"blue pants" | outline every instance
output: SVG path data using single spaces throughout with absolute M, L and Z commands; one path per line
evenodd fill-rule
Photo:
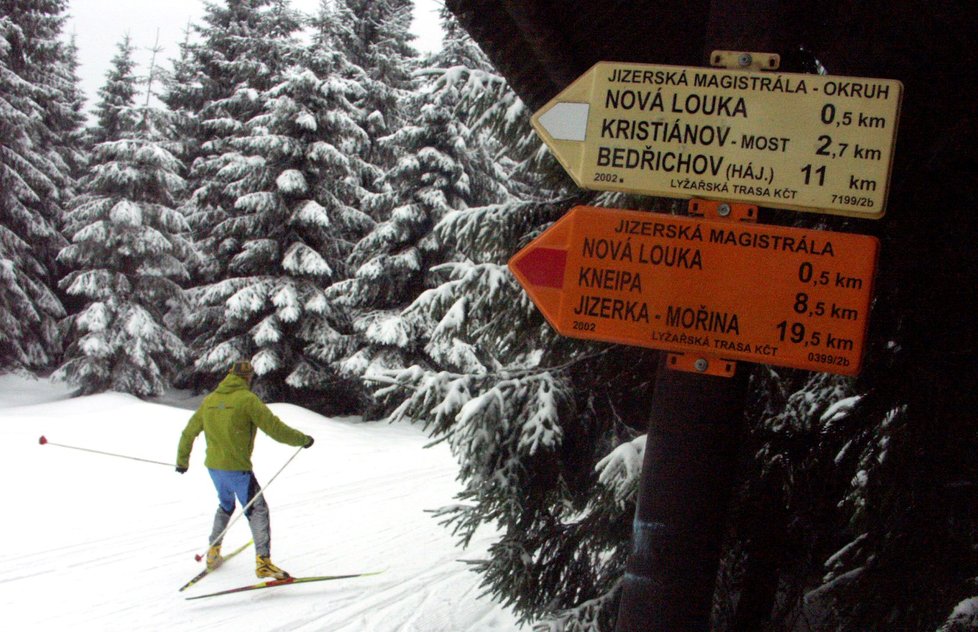
M 218 494 L 219 504 L 215 517 L 210 540 L 210 544 L 220 544 L 220 541 L 215 541 L 227 527 L 235 507 L 235 498 L 244 508 L 261 490 L 259 485 L 252 471 L 233 471 L 208 469 Z M 262 493 L 245 512 L 253 537 L 256 554 L 265 557 L 270 556 L 270 523 L 268 506 Z

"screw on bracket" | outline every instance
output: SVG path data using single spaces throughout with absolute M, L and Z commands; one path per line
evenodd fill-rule
M 707 360 L 703 358 L 698 358 L 694 363 L 694 368 L 699 372 L 703 372 L 707 370 L 709 366 L 709 364 Z
M 754 71 L 775 70 L 780 66 L 780 56 L 772 53 L 725 50 L 714 50 L 711 54 L 710 61 L 712 66 L 722 68 Z

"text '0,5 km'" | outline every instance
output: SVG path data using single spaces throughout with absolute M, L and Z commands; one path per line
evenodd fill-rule
M 567 336 L 826 372 L 853 375 L 859 372 L 868 322 L 879 242 L 872 236 L 732 222 L 700 220 L 661 214 L 577 206 L 512 258 L 508 266 L 540 310 L 559 333 Z
M 533 116 L 532 124 L 574 180 L 583 188 L 687 198 L 698 197 L 760 204 L 764 206 L 877 219 L 884 214 L 903 89 L 899 81 L 785 73 L 750 72 L 703 68 L 603 62 L 594 66 Z

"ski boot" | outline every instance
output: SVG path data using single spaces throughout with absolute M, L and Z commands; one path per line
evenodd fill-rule
M 221 554 L 221 543 L 213 545 L 208 549 L 206 557 L 206 565 L 208 570 L 216 569 L 223 561 Z
M 289 574 L 272 563 L 270 557 L 258 555 L 256 558 L 256 576 L 259 578 L 269 578 L 279 580 L 291 578 Z

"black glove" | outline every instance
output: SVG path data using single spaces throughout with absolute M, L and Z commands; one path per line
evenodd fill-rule
M 180 466 L 176 466 L 175 471 L 180 474 L 184 474 L 187 470 L 189 468 Z
M 307 436 L 307 441 L 303 446 L 303 448 L 308 448 L 312 446 L 314 442 L 314 441 L 313 437 L 309 436 Z

